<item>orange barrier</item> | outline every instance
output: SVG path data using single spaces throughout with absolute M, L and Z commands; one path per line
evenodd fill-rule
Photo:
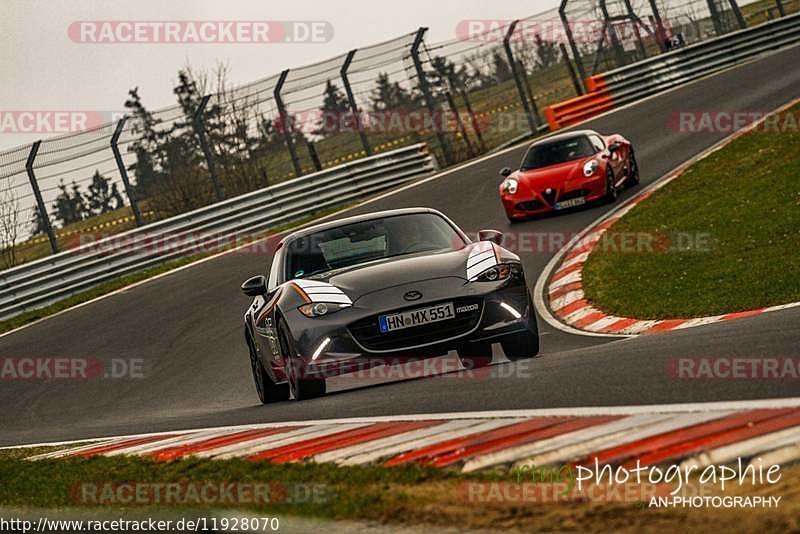
M 613 108 L 613 101 L 602 74 L 586 78 L 585 82 L 588 92 L 584 95 L 577 97 L 546 107 L 544 112 L 551 131 L 580 122 Z

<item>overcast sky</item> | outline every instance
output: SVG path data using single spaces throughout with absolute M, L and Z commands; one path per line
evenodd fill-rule
M 428 43 L 454 38 L 457 22 L 467 19 L 515 19 L 536 14 L 557 6 L 557 0 L 407 0 L 397 1 L 361 0 L 294 0 L 289 2 L 264 0 L 153 0 L 110 1 L 3 0 L 3 15 L 0 19 L 0 69 L 4 74 L 0 90 L 0 111 L 43 110 L 86 110 L 109 111 L 122 110 L 127 90 L 138 85 L 145 104 L 152 109 L 174 104 L 172 89 L 178 68 L 189 62 L 193 67 L 213 69 L 218 61 L 228 62 L 234 83 L 248 82 L 290 68 L 322 60 L 354 48 L 389 39 L 424 26 L 429 26 Z M 74 42 L 68 33 L 71 22 L 88 21 L 130 21 L 223 20 L 258 21 L 271 20 L 327 21 L 334 27 L 334 37 L 329 43 L 319 44 L 88 44 Z M 0 149 L 30 142 L 41 136 L 2 133 L 0 137 Z

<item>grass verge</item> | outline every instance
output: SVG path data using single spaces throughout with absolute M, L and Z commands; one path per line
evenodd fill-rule
M 51 520 L 79 513 L 116 517 L 135 514 L 157 518 L 172 514 L 208 516 L 216 512 L 278 517 L 282 520 L 293 517 L 411 525 L 521 531 L 617 531 L 632 532 L 694 529 L 705 531 L 795 531 L 800 525 L 800 466 L 783 468 L 779 483 L 765 486 L 734 485 L 727 488 L 724 495 L 781 496 L 779 508 L 658 508 L 637 506 L 630 498 L 614 501 L 599 499 L 586 502 L 543 502 L 536 491 L 525 497 L 512 473 L 469 475 L 411 465 L 388 468 L 378 467 L 353 467 L 311 463 L 277 464 L 245 461 L 239 459 L 219 461 L 193 458 L 161 463 L 135 457 L 105 457 L 31 462 L 20 459 L 19 452 L 0 451 L 0 511 L 12 510 L 17 517 L 48 511 Z M 102 487 L 126 482 L 144 484 L 181 483 L 185 485 L 211 483 L 270 483 L 272 502 L 212 504 L 154 502 L 149 498 L 120 505 L 106 493 L 101 505 L 86 499 L 86 495 L 104 496 L 103 491 L 86 493 L 87 483 Z M 469 496 L 469 483 L 484 488 Z
M 757 129 L 740 137 L 691 166 L 681 175 L 635 207 L 608 231 L 611 235 L 653 235 L 665 246 L 652 253 L 621 253 L 609 247 L 596 247 L 583 268 L 583 284 L 586 297 L 599 308 L 616 315 L 646 319 L 681 318 L 749 310 L 800 300 L 800 136 L 797 132 L 777 133 Z M 800 109 L 798 104 L 787 111 L 797 117 Z M 785 124 L 785 111 L 777 124 Z

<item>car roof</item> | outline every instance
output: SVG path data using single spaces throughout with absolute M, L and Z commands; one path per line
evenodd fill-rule
M 549 136 L 536 141 L 530 145 L 532 147 L 559 141 L 571 139 L 588 135 L 596 135 L 600 136 L 599 132 L 587 129 L 583 129 L 581 130 L 575 130 Z
M 422 213 L 433 213 L 439 215 L 443 215 L 435 209 L 420 207 L 414 207 L 412 208 L 407 208 L 378 211 L 334 220 L 309 226 L 291 233 L 283 238 L 282 242 L 287 243 L 301 237 L 309 235 L 318 232 L 354 223 L 383 218 L 391 216 Z

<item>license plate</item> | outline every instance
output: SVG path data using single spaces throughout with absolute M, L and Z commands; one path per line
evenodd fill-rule
M 554 207 L 556 210 L 568 208 L 578 206 L 585 204 L 585 198 L 581 197 L 576 198 L 568 200 L 562 202 L 556 203 Z
M 453 302 L 449 302 L 443 304 L 392 314 L 382 315 L 378 317 L 379 325 L 381 333 L 386 333 L 392 331 L 450 319 L 455 317 Z

